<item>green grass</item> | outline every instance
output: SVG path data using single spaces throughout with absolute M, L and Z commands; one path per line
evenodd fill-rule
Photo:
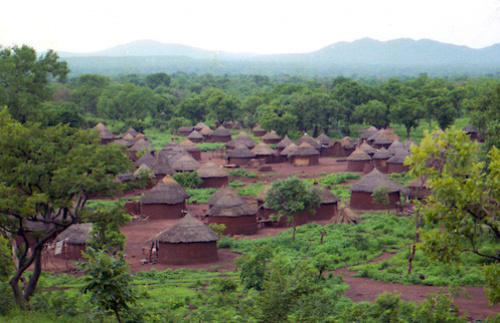
M 194 200 L 198 204 L 208 203 L 206 202 L 216 193 L 218 189 L 216 188 L 208 188 L 204 189 L 186 189 L 186 190 L 190 197 L 187 202 L 193 204 Z
M 243 196 L 257 196 L 265 187 L 267 185 L 261 182 L 257 182 L 259 183 L 253 184 L 247 185 L 247 186 L 236 189 L 236 193 Z
M 148 138 L 151 142 L 154 148 L 158 150 L 160 149 L 172 140 L 172 137 L 175 142 L 179 143 L 185 139 L 186 137 L 174 135 L 171 134 L 170 131 L 163 131 L 156 129 L 147 129 L 143 132 Z M 196 145 L 200 148 L 202 152 L 209 152 L 214 151 L 223 147 L 224 143 L 197 143 Z
M 259 176 L 260 175 L 255 172 L 248 171 L 242 168 L 240 168 L 233 170 L 229 170 L 228 173 L 232 178 L 236 177 L 245 178 L 258 178 Z
M 337 184 L 345 183 L 350 180 L 358 180 L 362 177 L 359 174 L 355 173 L 346 172 L 344 173 L 319 174 L 323 176 L 306 179 L 304 180 L 308 186 L 312 186 L 316 182 L 321 185 L 331 190 Z
M 404 173 L 394 173 L 388 174 L 388 178 L 402 186 L 406 187 L 412 180 L 411 176 L 406 172 L 402 172 Z
M 119 199 L 111 201 L 107 200 L 90 200 L 86 202 L 86 207 L 87 207 L 94 210 L 100 208 L 111 209 L 119 206 L 123 206 L 126 203 L 139 200 L 142 196 L 141 194 L 140 196 L 130 197 L 119 198 Z
M 229 186 L 232 187 L 232 188 L 245 186 L 245 183 L 241 182 L 243 181 L 235 180 L 237 181 L 233 181 L 229 183 Z

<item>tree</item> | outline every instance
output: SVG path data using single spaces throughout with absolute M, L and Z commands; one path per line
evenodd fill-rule
M 88 246 L 86 254 L 88 262 L 78 264 L 82 270 L 86 275 L 84 278 L 86 284 L 83 289 L 83 293 L 91 293 L 90 301 L 104 310 L 113 312 L 119 322 L 121 322 L 120 311 L 129 309 L 129 305 L 135 303 L 137 299 L 136 293 L 131 287 L 132 278 L 125 260 L 121 257 L 114 257 L 103 251 L 97 251 Z
M 363 121 L 380 129 L 388 126 L 390 122 L 389 119 L 389 110 L 386 104 L 377 100 L 371 100 L 365 104 L 356 107 L 353 114 L 353 118 Z
M 95 115 L 97 112 L 97 106 L 100 96 L 104 89 L 110 85 L 110 80 L 105 76 L 90 74 L 86 74 L 79 76 L 76 82 L 76 88 L 72 91 L 71 96 L 71 101 L 78 105 L 82 113 L 90 113 Z
M 24 125 L 12 118 L 5 108 L 0 113 L 0 198 L 0 227 L 23 242 L 17 246 L 18 253 L 18 265 L 10 281 L 16 301 L 21 308 L 33 295 L 42 270 L 42 253 L 48 242 L 71 225 L 82 222 L 86 215 L 85 205 L 88 199 L 102 192 L 112 193 L 117 187 L 114 181 L 116 175 L 127 171 L 131 165 L 127 157 L 120 148 L 114 145 L 105 146 L 99 144 L 98 134 L 94 131 L 84 131 L 64 125 L 43 128 L 38 124 L 28 123 Z M 31 267 L 32 273 L 26 286 L 22 291 L 19 285 L 25 271 Z
M 64 80 L 69 72 L 66 62 L 60 62 L 57 54 L 51 50 L 44 54 L 38 57 L 36 51 L 28 46 L 24 45 L 20 47 L 6 48 L 0 51 L 0 106 L 6 105 L 13 118 L 23 123 L 27 121 L 37 121 L 41 116 L 41 112 L 39 108 L 40 103 L 50 99 L 52 94 L 49 84 L 51 78 L 55 78 L 60 81 Z
M 160 86 L 169 87 L 171 79 L 169 75 L 165 73 L 154 73 L 156 74 L 151 74 L 146 77 L 145 82 L 148 87 L 154 90 L 155 89 Z
M 452 127 L 445 132 L 441 131 L 431 134 L 427 134 L 419 146 L 412 146 L 412 153 L 408 161 L 411 171 L 415 177 L 426 176 L 433 193 L 427 200 L 427 204 L 422 208 L 426 223 L 436 224 L 434 229 L 423 235 L 423 249 L 435 259 L 442 261 L 451 261 L 456 259 L 461 252 L 471 252 L 496 265 L 500 262 L 500 255 L 494 246 L 500 242 L 500 211 L 498 207 L 500 203 L 500 151 L 494 146 L 488 153 L 488 164 L 480 160 L 481 153 L 478 144 L 470 141 L 469 137 L 462 131 Z M 493 274 L 499 271 L 491 270 Z
M 238 115 L 239 107 L 239 103 L 237 99 L 230 95 L 229 95 L 218 89 L 207 90 L 203 95 L 203 96 L 206 101 L 206 108 L 210 116 L 215 119 L 219 121 L 221 124 L 225 121 L 230 121 L 235 120 Z
M 424 111 L 422 106 L 417 99 L 406 99 L 402 98 L 399 103 L 391 107 L 390 113 L 392 121 L 405 125 L 406 130 L 408 139 L 410 136 L 411 130 L 418 127 L 420 120 L 424 115 Z
M 278 179 L 273 182 L 265 197 L 265 202 L 268 207 L 278 212 L 277 219 L 279 220 L 282 216 L 286 216 L 288 223 L 293 226 L 293 241 L 295 240 L 296 224 L 296 217 L 304 215 L 304 212 L 311 211 L 312 208 L 320 204 L 320 197 L 317 191 L 307 189 L 305 183 L 295 176 L 284 179 Z

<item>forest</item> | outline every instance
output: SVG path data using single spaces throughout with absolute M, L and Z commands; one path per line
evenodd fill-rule
M 499 224 L 500 161 L 500 79 L 491 77 L 383 77 L 377 78 L 288 75 L 225 75 L 174 73 L 133 74 L 114 76 L 87 74 L 69 77 L 68 65 L 53 51 L 39 56 L 30 46 L 2 48 L 0 56 L 0 320 L 7 322 L 222 322 L 463 322 L 479 319 L 498 323 L 498 304 L 500 300 L 500 244 Z M 429 179 L 433 193 L 427 201 L 403 201 L 414 206 L 412 212 L 386 211 L 364 211 L 356 225 L 313 222 L 280 230 L 270 235 L 251 238 L 221 235 L 216 248 L 232 259 L 230 265 L 219 263 L 201 268 L 192 267 L 132 270 L 127 255 L 127 236 L 137 222 L 124 212 L 124 203 L 140 199 L 123 193 L 146 188 L 143 178 L 127 184 L 116 183 L 115 177 L 135 169 L 123 148 L 113 144 L 102 145 L 93 127 L 101 121 L 117 138 L 131 127 L 148 138 L 158 151 L 170 142 L 185 140 L 176 130 L 202 122 L 214 130 L 220 125 L 237 124 L 250 133 L 256 125 L 296 141 L 305 133 L 315 138 L 324 133 L 336 141 L 348 136 L 357 140 L 368 127 L 391 128 L 403 140 L 415 142 L 406 163 L 410 171 L 387 176 L 404 187 L 421 175 Z M 84 259 L 74 264 L 71 271 L 45 270 L 42 264 L 42 251 L 50 237 L 56 236 L 70 225 L 82 222 L 94 222 Z M 305 198 L 305 190 L 319 183 L 348 204 L 352 185 L 365 174 L 328 171 L 325 165 L 321 172 L 294 170 L 288 178 L 301 182 L 284 191 Z M 354 301 L 347 296 L 350 284 L 358 279 L 433 288 L 431 295 L 417 301 L 407 301 L 401 293 L 387 291 L 374 296 L 373 301 Z M 287 180 L 275 168 L 269 173 L 241 168 L 229 171 L 229 186 L 244 197 L 254 199 L 269 184 L 278 191 Z M 478 286 L 485 289 L 490 306 L 483 316 L 468 316 L 455 301 Z M 175 173 L 174 177 L 187 191 L 192 208 L 207 202 L 217 190 L 198 188 L 197 179 Z M 39 235 L 29 248 L 23 220 L 28 220 L 53 226 Z M 206 159 L 223 150 L 223 143 L 197 143 Z M 461 130 L 468 124 L 478 132 L 479 140 L 474 142 Z M 210 226 L 218 234 L 222 227 Z

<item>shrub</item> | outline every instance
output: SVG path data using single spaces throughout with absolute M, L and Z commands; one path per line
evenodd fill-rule
M 196 188 L 203 183 L 203 181 L 199 176 L 196 170 L 192 172 L 182 172 L 174 174 L 173 177 L 182 187 L 187 188 L 195 189 Z

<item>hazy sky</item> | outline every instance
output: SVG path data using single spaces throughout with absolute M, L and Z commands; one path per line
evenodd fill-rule
M 7 46 L 25 43 L 39 50 L 51 49 L 76 52 L 88 52 L 100 50 L 136 40 L 149 39 L 167 43 L 179 43 L 207 49 L 233 52 L 274 53 L 310 52 L 340 41 L 351 41 L 366 37 L 382 40 L 388 40 L 398 38 L 429 39 L 477 48 L 485 47 L 500 42 L 500 0 L 305 0 L 301 1 L 261 0 L 144 0 L 140 1 L 118 0 L 8 0 L 1 5 L 0 20 L 0 44 Z

